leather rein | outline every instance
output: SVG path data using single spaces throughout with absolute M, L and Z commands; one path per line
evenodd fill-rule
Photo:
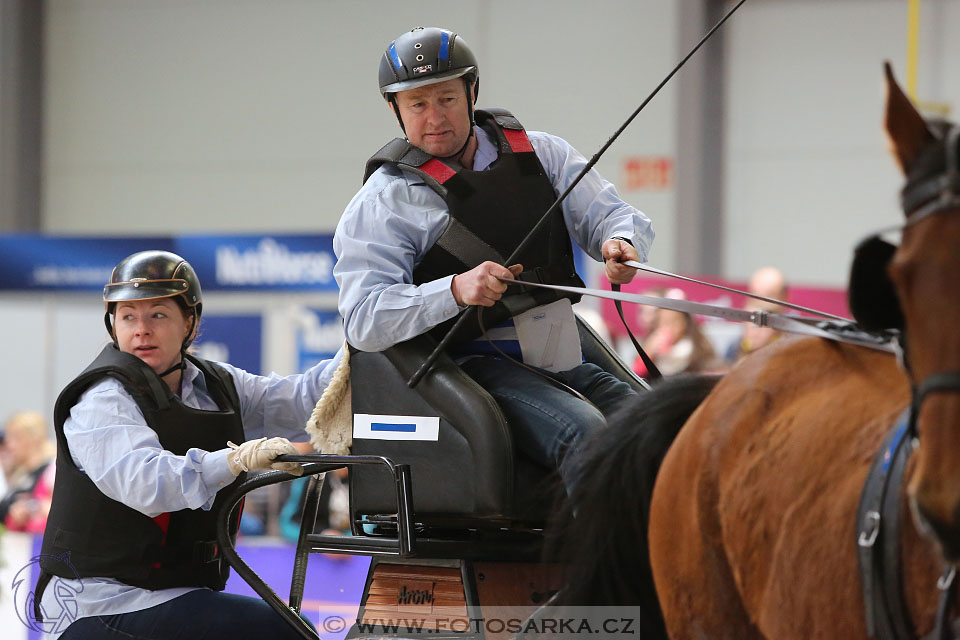
M 625 265 L 642 270 L 695 283 L 817 315 L 819 319 L 792 314 L 783 314 L 759 310 L 740 309 L 718 305 L 646 295 L 599 289 L 561 286 L 505 279 L 500 280 L 509 285 L 538 287 L 623 302 L 646 305 L 686 313 L 720 318 L 731 321 L 748 322 L 760 327 L 768 327 L 782 331 L 843 342 L 895 354 L 898 350 L 893 333 L 878 334 L 866 332 L 859 329 L 853 320 L 790 303 L 687 277 L 643 265 L 634 261 L 624 261 Z

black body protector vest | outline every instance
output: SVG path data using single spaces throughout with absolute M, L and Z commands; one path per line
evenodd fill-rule
M 44 574 L 68 578 L 105 577 L 150 590 L 177 587 L 207 587 L 218 591 L 224 588 L 230 568 L 221 558 L 217 544 L 216 516 L 228 489 L 220 490 L 210 511 L 188 509 L 159 515 L 152 518 L 104 495 L 73 462 L 63 430 L 64 422 L 84 391 L 105 377 L 115 377 L 134 398 L 149 427 L 155 431 L 163 448 L 182 456 L 192 447 L 213 451 L 225 448 L 227 440 L 244 441 L 237 391 L 232 378 L 225 370 L 202 359 L 185 356 L 202 371 L 209 391 L 221 411 L 203 411 L 185 406 L 148 365 L 134 355 L 121 352 L 113 344 L 106 346 L 93 363 L 63 390 L 57 401 L 54 415 L 57 444 L 57 469 L 53 499 L 43 539 L 40 564 Z M 239 508 L 230 523 L 234 537 L 239 523 Z M 42 577 L 37 590 L 50 579 Z M 65 562 L 56 560 L 70 553 Z M 242 481 L 243 473 L 233 483 Z
M 444 199 L 450 215 L 446 229 L 413 271 L 414 285 L 467 271 L 487 260 L 506 266 L 505 262 L 556 199 L 557 195 L 522 126 L 509 112 L 501 109 L 475 111 L 477 123 L 493 136 L 498 145 L 499 157 L 486 171 L 468 170 L 455 163 L 429 155 L 402 138 L 392 140 L 367 162 L 364 183 L 383 163 L 392 163 L 404 171 L 415 174 Z M 526 269 L 517 280 L 583 287 L 583 282 L 576 273 L 571 242 L 564 221 L 562 211 L 558 209 L 515 261 Z M 487 328 L 534 307 L 564 298 L 577 302 L 581 296 L 549 290 L 512 286 L 492 308 L 483 308 L 483 323 Z M 481 330 L 475 314 L 451 340 L 455 344 L 478 337 Z M 430 333 L 439 340 L 447 333 L 454 319 L 436 326 Z

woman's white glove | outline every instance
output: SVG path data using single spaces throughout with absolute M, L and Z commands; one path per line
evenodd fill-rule
M 228 441 L 228 445 L 231 449 L 227 456 L 228 466 L 235 477 L 242 471 L 261 470 L 270 469 L 281 470 L 294 475 L 302 475 L 302 465 L 294 462 L 272 462 L 278 455 L 287 454 L 299 454 L 298 450 L 286 438 L 278 437 L 268 438 L 263 437 L 258 439 L 247 441 L 239 445 Z

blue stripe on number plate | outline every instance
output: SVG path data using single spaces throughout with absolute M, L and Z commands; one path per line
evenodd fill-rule
M 412 433 L 416 431 L 416 424 L 410 423 L 402 424 L 404 423 L 387 423 L 373 422 L 371 425 L 371 431 L 382 431 Z

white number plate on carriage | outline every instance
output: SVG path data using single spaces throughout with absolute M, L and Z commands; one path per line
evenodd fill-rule
M 439 441 L 439 417 L 433 416 L 405 416 L 362 414 L 354 414 L 353 435 L 354 439 L 397 440 L 416 441 Z

